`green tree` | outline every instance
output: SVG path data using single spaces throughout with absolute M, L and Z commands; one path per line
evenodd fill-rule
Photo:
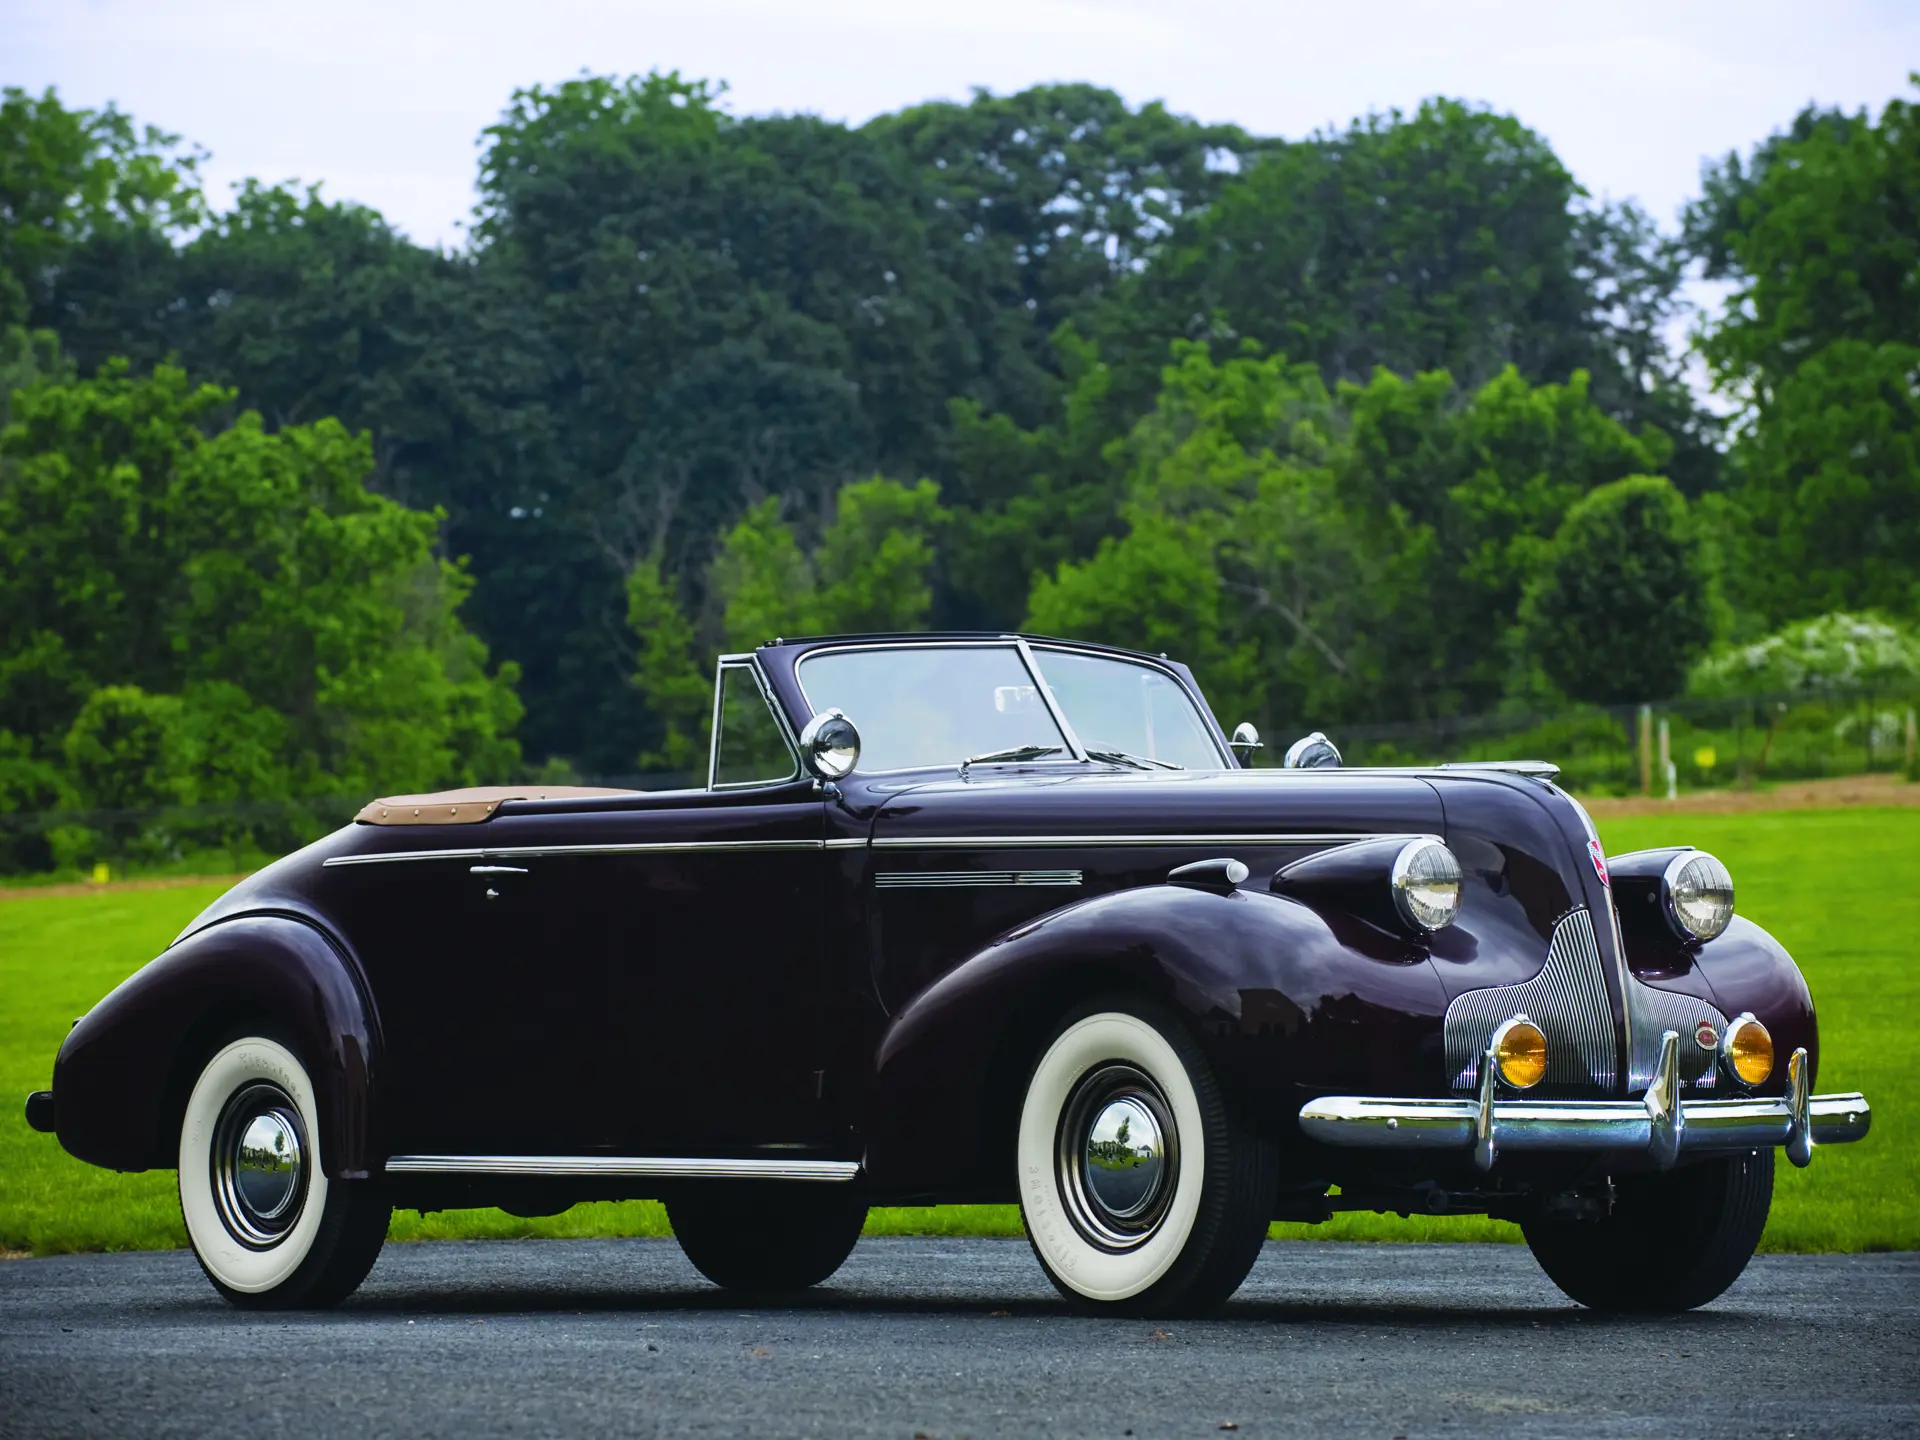
M 90 380 L 39 386 L 16 395 L 12 421 L 0 436 L 0 726 L 30 740 L 41 758 L 59 752 L 98 690 L 126 686 L 169 712 L 168 726 L 203 740 L 195 782 L 228 797 L 263 783 L 262 745 L 274 751 L 271 786 L 352 794 L 499 777 L 518 763 L 511 731 L 520 714 L 511 666 L 489 675 L 485 650 L 456 617 L 471 583 L 461 570 L 432 556 L 439 519 L 366 492 L 370 445 L 330 420 L 268 433 L 254 412 L 231 416 L 232 392 L 192 384 L 175 368 L 136 378 L 121 364 Z M 84 732 L 68 762 L 96 753 Z M 236 743 L 222 755 L 221 732 L 231 725 Z
M 1462 401 L 1443 371 L 1404 380 L 1387 372 L 1329 395 L 1316 367 L 1246 352 L 1220 362 L 1202 345 L 1178 345 L 1155 407 L 1107 457 L 1126 468 L 1125 532 L 1102 541 L 1092 556 L 1059 565 L 1033 587 L 1027 623 L 1034 628 L 1177 652 L 1189 659 L 1221 709 L 1273 726 L 1447 714 L 1488 708 L 1526 679 L 1514 667 L 1523 587 L 1569 512 L 1590 491 L 1655 464 L 1666 451 L 1658 436 L 1639 439 L 1596 407 L 1581 376 L 1567 386 L 1532 386 L 1508 370 Z
M 1573 699 L 1605 705 L 1664 699 L 1680 692 L 1689 667 L 1715 640 L 1716 618 L 1709 555 L 1684 499 L 1666 478 L 1638 475 L 1600 486 L 1573 505 L 1560 525 L 1527 592 L 1522 614 L 1529 650 L 1551 680 Z
M 140 126 L 110 105 L 101 110 L 67 109 L 51 87 L 38 97 L 11 85 L 0 92 L 0 326 L 50 323 L 49 297 L 77 247 L 90 242 L 118 246 L 125 258 L 131 250 L 170 252 L 170 240 L 205 218 L 196 170 L 201 155 L 154 126 Z
M 1593 206 L 1545 140 L 1512 117 L 1445 99 L 1432 99 L 1412 114 L 1369 115 L 1345 129 L 1267 148 L 1240 181 L 1182 224 L 1097 321 L 1103 349 L 1126 372 L 1122 387 L 1135 395 L 1151 384 L 1169 337 L 1249 340 L 1319 366 L 1328 384 L 1365 382 L 1381 366 L 1404 376 L 1444 368 L 1469 391 L 1512 366 L 1531 381 L 1559 381 L 1584 368 L 1608 412 L 1634 423 L 1690 421 L 1677 366 L 1662 337 L 1681 277 L 1679 261 L 1642 213 L 1630 206 Z
M 634 680 L 661 732 L 657 745 L 640 753 L 637 763 L 642 770 L 695 771 L 704 757 L 712 700 L 711 682 L 700 668 L 692 626 L 657 561 L 649 560 L 640 562 L 627 577 L 628 622 L 638 641 Z
M 1745 168 L 1733 156 L 1707 175 L 1708 194 L 1690 215 L 1690 234 L 1711 268 L 1737 279 L 1737 288 L 1700 338 L 1718 384 L 1745 407 L 1733 458 L 1738 480 L 1726 516 L 1738 562 L 1729 568 L 1735 598 L 1767 625 L 1824 611 L 1879 606 L 1910 614 L 1920 612 L 1920 409 L 1913 378 L 1920 366 L 1920 191 L 1920 107 L 1896 98 L 1877 117 L 1811 111 L 1758 148 Z

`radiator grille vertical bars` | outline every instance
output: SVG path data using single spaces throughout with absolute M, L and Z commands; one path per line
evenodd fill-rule
M 1480 1059 L 1495 1027 L 1522 1012 L 1543 1029 L 1549 1045 L 1549 1072 L 1534 1093 L 1546 1098 L 1558 1095 L 1620 1095 L 1613 1013 L 1605 987 L 1596 933 L 1589 911 L 1582 909 L 1564 918 L 1554 931 L 1545 965 L 1533 978 L 1518 984 L 1467 992 L 1451 1002 L 1444 1019 L 1444 1042 L 1451 1088 L 1468 1095 L 1478 1088 Z M 1715 1051 L 1697 1045 L 1694 1036 L 1702 1021 L 1723 1034 L 1727 1021 L 1718 1009 L 1704 1000 L 1650 987 L 1623 971 L 1632 1042 L 1625 1093 L 1642 1093 L 1650 1082 L 1664 1032 L 1671 1029 L 1681 1036 L 1679 1055 L 1682 1084 L 1697 1092 L 1716 1089 Z
M 1589 913 L 1583 908 L 1564 918 L 1554 931 L 1545 965 L 1534 977 L 1518 984 L 1468 992 L 1451 1002 L 1444 1018 L 1444 1042 L 1452 1088 L 1470 1094 L 1478 1088 L 1481 1057 L 1494 1027 L 1522 1012 L 1542 1029 L 1548 1041 L 1548 1071 L 1535 1093 L 1544 1098 L 1563 1093 L 1615 1095 L 1618 1089 L 1614 1019 L 1605 986 L 1595 932 Z

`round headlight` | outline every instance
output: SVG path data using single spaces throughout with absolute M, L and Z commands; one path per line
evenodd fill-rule
M 1688 851 L 1674 857 L 1663 877 L 1664 905 L 1669 921 L 1683 938 L 1711 940 L 1725 931 L 1734 913 L 1734 888 L 1729 872 L 1714 856 L 1700 851 Z
M 1439 839 L 1427 836 L 1407 844 L 1398 853 L 1391 869 L 1391 883 L 1396 907 L 1403 918 L 1421 930 L 1438 930 L 1450 924 L 1457 916 L 1461 902 L 1462 869 L 1452 851 Z
M 1722 1039 L 1721 1054 L 1723 1062 L 1737 1080 L 1748 1086 L 1758 1086 L 1770 1076 L 1774 1063 L 1773 1043 L 1767 1029 L 1751 1013 L 1744 1013 L 1729 1024 Z
M 1491 1045 L 1501 1077 L 1517 1089 L 1531 1088 L 1545 1076 L 1547 1065 L 1547 1043 L 1543 1032 L 1523 1014 L 1512 1018 L 1499 1027 L 1492 1036 Z

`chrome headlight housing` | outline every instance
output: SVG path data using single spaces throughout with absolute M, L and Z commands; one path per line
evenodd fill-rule
M 1734 914 L 1734 886 L 1729 872 L 1718 859 L 1705 851 L 1681 851 L 1667 866 L 1661 881 L 1661 904 L 1669 924 L 1681 938 L 1704 941 L 1714 939 L 1726 930 Z
M 1402 919 L 1419 930 L 1436 931 L 1452 923 L 1461 907 L 1463 871 L 1455 855 L 1444 842 L 1432 836 L 1415 839 L 1401 848 L 1391 866 L 1390 881 L 1395 906 Z

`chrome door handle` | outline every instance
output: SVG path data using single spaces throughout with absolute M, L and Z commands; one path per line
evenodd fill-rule
M 498 865 L 475 865 L 470 867 L 469 873 L 473 875 L 523 875 L 528 873 L 527 868 Z

